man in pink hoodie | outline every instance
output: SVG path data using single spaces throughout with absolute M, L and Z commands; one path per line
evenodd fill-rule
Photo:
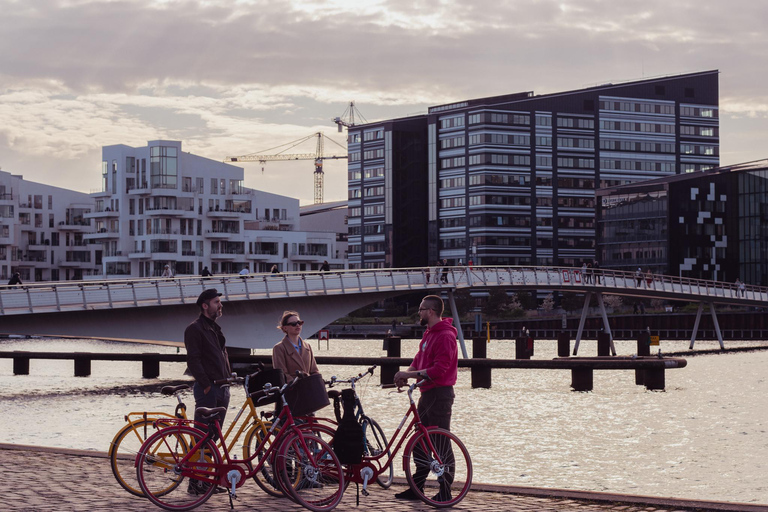
M 428 295 L 422 301 L 419 308 L 420 323 L 427 327 L 411 366 L 405 371 L 398 371 L 394 377 L 395 385 L 404 386 L 410 378 L 418 378 L 425 373 L 430 381 L 420 386 L 421 396 L 418 403 L 418 411 L 424 426 L 435 426 L 449 430 L 454 396 L 453 386 L 456 382 L 458 358 L 457 331 L 452 325 L 452 318 L 442 319 L 444 307 L 442 299 L 435 295 Z M 398 499 L 419 499 L 417 495 L 410 489 L 395 495 Z M 429 468 L 425 468 L 420 479 L 421 468 L 414 476 L 417 483 L 423 487 Z M 441 494 L 450 492 L 450 480 L 444 490 L 441 482 Z

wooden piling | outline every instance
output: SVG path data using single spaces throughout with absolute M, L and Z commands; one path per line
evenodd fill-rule
M 384 337 L 384 348 L 387 352 L 387 358 L 400 358 L 401 350 L 401 338 L 398 336 L 390 336 L 392 335 Z M 397 363 L 387 363 L 385 362 L 381 364 L 380 383 L 383 384 L 390 384 L 394 382 L 394 375 L 399 371 L 400 367 Z
M 471 384 L 472 388 L 491 388 L 492 380 L 492 369 L 489 367 L 471 367 Z M 487 359 L 487 340 L 483 337 L 475 337 L 473 340 L 473 359 Z

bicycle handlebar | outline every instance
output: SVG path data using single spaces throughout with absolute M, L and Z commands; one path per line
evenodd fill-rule
M 234 383 L 240 383 L 244 382 L 244 377 L 238 377 L 236 373 L 233 372 L 230 377 L 223 379 L 213 381 L 213 385 L 228 385 Z
M 369 375 L 372 376 L 377 365 L 370 366 L 365 372 L 359 373 L 356 377 L 352 377 L 348 379 L 339 379 L 333 375 L 329 381 L 324 381 L 328 387 L 332 387 L 336 384 L 341 383 L 345 383 L 354 384 L 363 378 Z

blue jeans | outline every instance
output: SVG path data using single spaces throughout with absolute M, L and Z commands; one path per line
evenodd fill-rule
M 203 389 L 196 381 L 193 387 L 193 393 L 195 400 L 195 407 L 196 407 L 194 418 L 196 422 L 206 423 L 198 413 L 197 408 L 202 407 L 210 408 L 217 407 L 228 407 L 230 399 L 230 391 L 229 386 L 220 386 L 212 384 L 208 394 L 205 394 Z M 226 414 L 225 412 L 217 418 L 221 424 L 223 424 Z
M 453 386 L 445 386 L 431 389 L 421 394 L 417 407 L 422 423 L 426 426 L 436 426 L 450 431 L 450 426 L 454 396 Z M 414 482 L 418 488 L 423 489 L 425 482 L 430 470 L 429 466 L 421 462 L 432 458 L 425 453 L 422 445 L 417 445 L 414 449 L 414 458 L 416 462 L 416 470 L 413 475 Z M 441 493 L 449 491 L 454 478 L 455 469 L 451 467 L 446 474 L 438 479 Z M 453 460 L 453 451 L 450 445 L 444 446 L 435 446 L 436 450 L 441 450 L 440 456 L 445 460 Z M 433 443 L 437 442 L 433 438 Z

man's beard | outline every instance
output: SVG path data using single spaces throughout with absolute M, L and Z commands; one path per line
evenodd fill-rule
M 420 324 L 421 326 L 425 326 L 428 325 L 428 320 L 423 318 L 420 319 Z

